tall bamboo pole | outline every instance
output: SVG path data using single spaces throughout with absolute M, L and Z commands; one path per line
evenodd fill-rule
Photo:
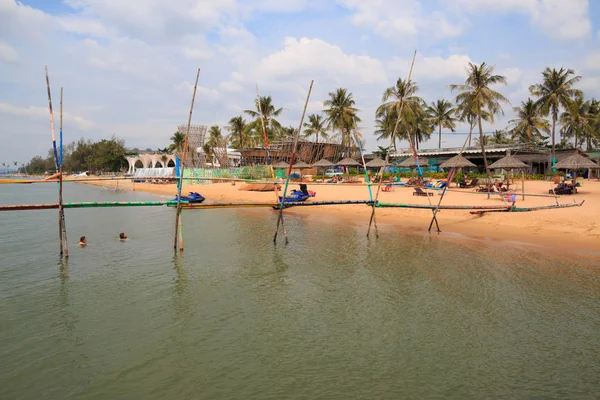
M 299 127 L 294 139 L 291 158 L 289 167 L 287 172 L 287 176 L 282 197 L 276 229 L 273 240 L 275 244 L 276 242 L 279 229 L 280 220 L 283 224 L 283 211 L 288 187 L 293 165 L 295 158 L 298 140 L 302 129 L 304 119 L 311 94 L 314 80 L 311 81 L 303 111 L 299 125 Z M 287 245 L 288 241 L 287 232 L 284 231 L 285 242 Z
M 377 187 L 375 198 L 372 204 L 372 211 L 367 234 L 367 237 L 369 237 L 372 224 L 375 218 L 375 212 L 377 204 L 383 178 L 383 172 L 385 168 L 385 164 L 384 167 L 380 168 L 379 173 L 375 176 L 379 177 L 379 181 Z M 402 115 L 402 111 L 405 103 L 405 99 L 403 99 L 400 105 L 397 119 L 391 136 L 390 137 L 390 143 L 388 147 L 388 152 L 386 153 L 385 162 L 386 166 L 389 162 L 389 150 L 392 146 L 394 142 L 395 135 Z M 414 66 L 417 50 L 415 50 L 413 56 L 409 72 L 407 83 L 408 85 L 410 83 Z M 375 236 L 378 236 L 377 232 Z M 410 143 L 410 137 L 409 140 Z M 418 165 L 418 159 L 417 162 Z
M 274 187 L 275 202 L 277 203 L 279 199 L 275 173 L 272 164 L 272 159 L 270 153 L 270 147 L 266 130 L 266 126 L 263 113 L 262 114 L 261 98 L 259 93 L 258 84 L 256 84 L 256 88 L 257 102 L 263 132 L 263 136 L 267 158 L 268 169 L 271 175 L 273 181 Z M 279 214 L 277 226 L 279 226 L 279 222 L 281 222 L 282 229 L 286 238 L 287 238 L 287 234 L 284 222 L 283 215 Z
M 60 236 L 61 240 L 61 254 L 65 253 L 64 254 L 67 259 L 69 256 L 67 242 L 67 238 L 66 227 L 63 204 L 63 89 L 61 86 L 60 97 L 60 119 L 59 142 L 59 166 L 60 170 L 59 181 L 59 217 L 60 221 L 59 224 L 61 228 L 61 232 Z
M 45 75 L 47 87 L 48 100 L 49 104 L 49 117 L 51 128 L 51 133 L 54 157 L 54 161 L 56 173 L 59 175 L 58 192 L 59 190 L 59 203 L 61 203 L 62 191 L 62 178 L 61 169 L 59 166 L 59 159 L 57 149 L 55 133 L 55 129 L 50 86 L 48 69 L 45 65 Z M 63 220 L 61 212 L 59 205 L 58 223 L 59 233 L 59 252 L 62 256 L 63 252 Z
M 200 68 L 198 68 L 193 93 L 189 115 L 183 152 L 181 163 L 180 174 L 178 183 L 177 204 L 174 238 L 174 249 L 177 250 L 178 241 L 179 239 L 179 247 L 180 251 L 184 251 L 181 212 L 181 196 L 183 177 L 185 167 L 184 163 L 187 155 L 188 141 L 195 99 L 197 88 L 200 72 Z

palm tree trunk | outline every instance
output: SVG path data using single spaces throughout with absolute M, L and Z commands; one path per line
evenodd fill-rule
M 478 122 L 480 137 L 480 142 L 482 153 L 484 164 L 484 166 L 486 173 L 490 179 L 490 184 L 491 182 L 491 176 L 489 168 L 485 151 L 484 139 L 482 126 L 481 115 L 482 114 L 478 113 Z
M 441 139 L 442 137 L 441 128 L 442 128 L 440 123 L 439 126 L 439 144 L 438 148 L 441 149 L 441 145 L 442 141 Z
M 470 128 L 468 142 L 468 146 L 471 147 L 471 140 L 473 128 L 473 124 L 471 122 L 470 124 Z
M 551 168 L 554 164 L 555 156 L 555 128 L 557 116 L 557 114 L 554 110 L 552 113 L 552 141 L 551 158 L 552 156 L 551 163 Z

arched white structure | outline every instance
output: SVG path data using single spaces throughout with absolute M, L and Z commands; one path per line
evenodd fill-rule
M 172 154 L 143 154 L 136 156 L 126 157 L 129 165 L 127 174 L 134 174 L 137 169 L 135 165 L 137 161 L 141 162 L 144 168 L 166 168 L 170 161 L 175 162 L 176 156 Z

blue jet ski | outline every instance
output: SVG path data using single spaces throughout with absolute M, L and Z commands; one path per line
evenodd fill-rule
M 181 196 L 181 202 L 196 203 L 200 203 L 204 201 L 205 199 L 202 195 L 196 192 L 191 192 L 186 196 Z M 178 199 L 178 198 L 177 194 L 173 200 L 175 203 Z
M 307 184 L 300 184 L 300 190 L 294 190 L 288 195 L 284 198 L 283 203 L 288 203 L 303 202 L 307 200 L 307 199 L 316 195 L 316 193 L 312 191 L 307 191 Z M 282 196 L 279 196 L 279 203 L 282 203 Z M 279 206 L 273 206 L 274 209 L 279 209 Z

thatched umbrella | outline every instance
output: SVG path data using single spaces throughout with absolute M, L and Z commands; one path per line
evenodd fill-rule
M 312 164 L 312 166 L 317 168 L 317 172 L 318 170 L 318 168 L 326 168 L 333 167 L 334 165 L 332 162 L 324 158 Z
M 409 168 L 416 168 L 417 166 L 417 160 L 412 156 L 404 160 L 398 164 L 397 165 L 398 167 Z M 423 166 L 428 165 L 428 159 L 423 157 L 418 157 L 418 166 Z
M 592 161 L 592 160 L 579 154 L 580 153 L 576 153 L 571 155 L 556 163 L 552 168 L 561 169 L 570 169 L 574 170 L 579 169 L 596 169 L 600 168 L 600 166 Z
M 293 168 L 298 169 L 305 169 L 310 168 L 312 167 L 308 164 L 302 161 L 298 161 L 292 165 Z
M 530 168 L 529 166 L 513 156 L 509 155 L 498 160 L 490 165 L 488 169 L 503 169 L 508 170 L 517 169 L 521 169 L 522 175 L 522 199 L 525 200 L 524 177 L 524 169 Z
M 386 163 L 383 159 L 379 158 L 376 158 L 366 163 L 365 166 L 369 168 L 381 168 L 389 165 L 389 163 Z
M 476 165 L 461 155 L 460 154 L 458 155 L 453 157 L 445 161 L 440 164 L 440 168 L 459 168 L 472 167 L 476 167 Z
M 574 170 L 573 179 L 576 179 L 576 169 L 599 169 L 600 167 L 599 165 L 595 163 L 590 159 L 581 155 L 582 154 L 576 153 L 571 155 L 556 163 L 552 168 L 561 169 L 569 169 Z
M 283 161 L 280 161 L 273 165 L 273 168 L 278 169 L 285 169 L 289 167 L 289 163 L 287 163 Z
M 345 158 L 335 164 L 337 166 L 351 167 L 352 166 L 360 166 L 360 164 L 355 160 L 349 157 L 347 158 Z M 349 176 L 349 167 L 348 169 L 348 178 Z

